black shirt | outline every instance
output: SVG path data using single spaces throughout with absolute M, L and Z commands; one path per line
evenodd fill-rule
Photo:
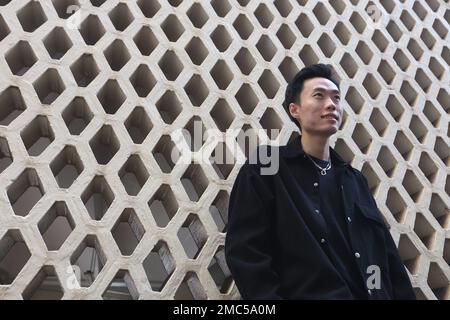
M 320 169 L 316 168 L 319 176 L 320 212 L 324 218 L 327 226 L 328 239 L 324 239 L 324 245 L 329 247 L 327 251 L 329 257 L 335 267 L 349 287 L 355 299 L 367 299 L 367 292 L 363 285 L 363 280 L 360 275 L 350 246 L 350 242 L 347 227 L 347 217 L 344 212 L 342 201 L 339 190 L 339 185 L 335 175 L 335 170 L 333 164 L 330 169 L 326 171 L 325 175 L 320 174 Z M 311 155 L 307 155 L 320 167 L 325 168 L 329 162 L 315 157 Z

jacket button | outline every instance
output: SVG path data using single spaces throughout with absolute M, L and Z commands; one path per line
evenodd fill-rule
M 319 210 L 317 209 L 313 210 L 315 211 L 315 213 L 319 214 Z
M 318 185 L 318 183 L 316 181 L 313 185 L 315 186 L 313 187 L 317 187 Z
M 360 258 L 360 254 L 358 252 L 354 252 L 356 253 L 354 254 L 356 258 Z
M 323 237 L 321 240 L 321 243 L 325 243 L 326 241 Z
M 372 293 L 370 289 L 368 289 L 368 294 L 371 295 Z
M 348 222 L 351 222 L 352 221 L 350 217 L 347 217 Z

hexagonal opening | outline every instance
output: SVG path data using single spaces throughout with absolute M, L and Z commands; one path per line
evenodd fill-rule
M 410 273 L 414 275 L 417 274 L 419 264 L 421 255 L 420 251 L 417 249 L 410 239 L 406 234 L 401 234 L 399 242 L 398 247 L 399 254 L 404 264 Z
M 409 67 L 411 62 L 410 61 L 404 53 L 399 49 L 397 49 L 393 57 L 395 61 L 402 71 L 406 71 L 408 67 Z
M 400 120 L 404 112 L 404 108 L 403 107 L 394 95 L 390 95 L 386 103 L 386 108 L 396 122 L 400 122 Z
M 104 176 L 95 176 L 80 196 L 91 218 L 98 221 L 102 219 L 108 209 L 114 200 L 114 194 L 108 184 Z
M 352 134 L 352 138 L 355 142 L 361 151 L 362 153 L 367 154 L 369 150 L 372 141 L 372 137 L 371 136 L 367 131 L 362 124 L 358 123 L 355 127 L 355 128 Z
M 55 137 L 54 133 L 46 116 L 39 115 L 30 122 L 21 132 L 21 137 L 23 141 L 24 145 L 28 152 L 29 156 L 38 156 L 54 141 Z
M 70 133 L 73 135 L 79 135 L 85 128 L 90 122 L 94 116 L 83 97 L 75 97 L 71 102 L 64 110 L 62 113 L 62 116 Z
M 131 276 L 127 270 L 122 270 L 122 269 L 118 271 L 109 285 L 102 295 L 102 300 L 139 300 L 139 293 L 136 288 L 134 281 Z
M 166 135 L 163 135 L 154 148 L 152 152 L 155 159 L 158 165 L 161 169 L 163 173 L 170 173 L 175 165 L 176 159 L 174 159 L 173 154 L 176 154 L 178 150 L 175 145 L 170 136 Z
M 356 114 L 359 114 L 365 101 L 355 88 L 351 86 L 347 91 L 345 95 L 345 99 L 349 105 Z
M 151 18 L 158 12 L 161 7 L 161 6 L 157 0 L 138 0 L 137 3 L 137 4 L 146 18 Z
M 404 131 L 398 131 L 395 137 L 394 141 L 394 145 L 398 151 L 406 161 L 409 161 L 409 159 L 412 153 L 413 145 L 403 132 Z
M 219 51 L 219 52 L 223 52 L 227 50 L 230 45 L 232 41 L 232 39 L 225 27 L 222 25 L 218 25 L 210 35 L 211 39 L 213 42 L 215 46 Z
M 230 289 L 233 281 L 231 273 L 226 263 L 224 246 L 219 246 L 219 247 L 213 257 L 208 266 L 208 271 L 215 283 L 219 292 L 223 294 L 228 292 Z
M 201 65 L 208 55 L 208 51 L 199 37 L 193 37 L 186 46 L 185 49 L 186 52 L 189 56 L 192 62 L 196 65 Z
M 81 23 L 79 31 L 84 40 L 87 45 L 94 45 L 102 38 L 106 31 L 99 18 L 95 15 L 90 14 L 85 20 Z
M 430 122 L 435 128 L 438 128 L 440 124 L 441 114 L 431 102 L 427 100 L 423 109 L 423 113 Z
M 45 73 L 40 76 L 33 84 L 35 90 L 42 104 L 51 104 L 62 94 L 65 89 L 64 83 L 57 70 L 53 68 L 45 70 Z
M 12 229 L 7 231 L 5 235 L 1 238 L 0 242 L 0 246 L 2 249 L 0 252 L 0 285 L 8 285 L 12 284 L 15 279 L 20 272 L 28 261 L 31 256 L 31 254 L 22 236 L 20 231 L 16 229 Z
M 141 144 L 145 139 L 153 127 L 153 125 L 144 108 L 142 107 L 136 107 L 130 114 L 124 123 L 131 138 L 135 144 Z
M 0 41 L 2 41 L 10 32 L 10 30 L 8 26 L 2 16 L 0 14 Z
M 263 58 L 265 60 L 270 62 L 273 58 L 277 51 L 277 49 L 267 35 L 262 35 L 261 37 L 256 44 L 256 47 Z
M 406 172 L 402 182 L 402 184 L 414 202 L 419 202 L 423 189 L 424 188 L 422 184 L 418 179 L 414 172 L 412 170 L 408 169 Z
M 369 121 L 375 129 L 380 137 L 382 137 L 385 135 L 387 128 L 389 124 L 381 112 L 378 108 L 374 108 L 370 116 Z
M 113 128 L 109 125 L 104 125 L 95 135 L 89 142 L 91 148 L 97 161 L 100 165 L 104 165 L 108 164 L 120 148 L 119 140 L 115 134 Z
M 285 57 L 281 63 L 278 67 L 283 76 L 286 81 L 286 82 L 290 82 L 294 77 L 295 75 L 299 70 L 297 66 L 291 57 Z
M 182 108 L 181 104 L 176 95 L 174 91 L 166 91 L 158 101 L 157 100 L 156 106 L 161 117 L 163 121 L 167 124 L 172 124 L 181 112 Z
M 21 216 L 27 216 L 36 203 L 44 196 L 45 192 L 44 188 L 38 175 L 35 169 L 31 168 L 26 168 L 13 182 L 7 189 L 7 196 L 15 214 Z
M 187 15 L 194 27 L 198 28 L 202 28 L 209 18 L 207 14 L 203 8 L 200 3 L 195 3 L 187 10 Z
M 120 71 L 130 59 L 131 56 L 128 50 L 123 41 L 119 39 L 115 39 L 104 51 L 104 55 L 110 66 L 113 71 Z
M 256 64 L 256 62 L 253 57 L 252 55 L 247 48 L 243 47 L 239 51 L 234 58 L 235 61 L 238 66 L 243 74 L 248 75 L 249 75 L 251 71 L 252 71 Z
M 70 262 L 74 268 L 75 274 L 81 287 L 90 287 L 98 276 L 102 270 L 107 261 L 106 255 L 104 253 L 96 236 L 94 235 L 87 235 L 73 253 L 70 259 Z
M 417 96 L 417 92 L 414 89 L 410 84 L 409 81 L 403 81 L 403 82 L 400 89 L 401 96 L 402 95 L 410 106 L 414 106 L 416 100 L 418 95 Z
M 417 115 L 413 115 L 409 126 L 412 132 L 420 143 L 424 143 L 424 141 L 428 132 L 428 130 L 426 126 L 425 126 Z
M 385 52 L 386 49 L 389 43 L 385 36 L 379 31 L 381 30 L 375 30 L 371 39 L 373 42 L 381 52 Z
M 332 56 L 336 49 L 336 46 L 332 39 L 325 33 L 323 34 L 322 34 L 317 43 L 325 56 L 328 58 L 329 58 Z
M 106 82 L 97 94 L 97 97 L 103 108 L 107 114 L 115 114 L 120 107 L 126 99 L 126 95 L 122 90 L 119 83 L 114 79 L 110 79 L 106 81 Z
M 76 0 L 52 0 L 52 3 L 58 15 L 61 19 L 67 19 L 75 13 L 80 7 L 80 3 Z
M 63 201 L 56 201 L 40 220 L 38 224 L 38 228 L 41 235 L 46 245 L 48 251 L 55 251 L 59 250 L 74 229 L 76 225 L 65 202 Z
M 269 139 L 274 140 L 278 137 L 281 131 L 283 126 L 283 122 L 282 121 L 275 110 L 272 108 L 267 108 L 266 110 L 259 121 L 261 125 Z
M 190 200 L 196 202 L 200 199 L 207 187 L 209 181 L 205 175 L 203 170 L 199 164 L 191 163 L 181 178 L 181 182 Z
M 254 28 L 252 24 L 248 19 L 245 14 L 242 13 L 238 15 L 233 24 L 233 26 L 243 40 L 247 40 L 253 32 Z
M 274 18 L 273 14 L 270 11 L 264 3 L 261 3 L 254 12 L 254 14 L 257 19 L 263 28 L 268 28 L 272 22 Z
M 174 300 L 207 300 L 207 296 L 197 276 L 194 272 L 188 272 L 184 278 L 182 282 L 178 288 L 174 296 Z
M 188 258 L 191 259 L 196 259 L 201 251 L 206 242 L 208 237 L 205 229 L 200 219 L 196 214 L 190 213 L 180 228 L 177 233 L 178 238 L 180 241 Z
M 114 239 L 117 244 L 122 255 L 127 256 L 131 256 L 144 235 L 145 234 L 145 230 L 143 226 L 135 212 L 133 208 L 125 208 L 121 215 L 112 228 L 111 233 Z
M 423 50 L 420 46 L 415 39 L 410 39 L 408 43 L 407 49 L 408 49 L 414 58 L 418 61 L 420 61 L 420 59 L 422 56 L 424 51 Z
M 202 147 L 204 142 L 207 138 L 205 135 L 206 129 L 200 117 L 194 115 L 186 125 L 182 133 L 187 144 L 192 152 L 197 152 Z
M 207 97 L 209 93 L 209 92 L 208 88 L 203 80 L 200 75 L 196 74 L 194 74 L 190 79 L 186 85 L 185 84 L 184 89 L 190 100 L 193 106 L 199 107 L 204 102 Z
M 258 80 L 258 83 L 265 94 L 269 99 L 273 99 L 278 91 L 280 85 L 278 81 L 275 77 L 270 70 L 266 69 L 264 71 Z
M 0 173 L 2 173 L 13 161 L 13 157 L 12 155 L 7 141 L 6 138 L 0 137 Z
M 407 206 L 405 202 L 398 192 L 396 188 L 390 188 L 387 195 L 386 204 L 388 208 L 398 223 L 403 223 L 406 216 Z
M 77 152 L 75 147 L 68 145 L 54 158 L 50 164 L 50 167 L 54 176 L 60 188 L 69 188 L 81 173 L 84 169 L 83 164 Z
M 43 40 L 44 45 L 48 52 L 51 58 L 57 60 L 61 59 L 72 46 L 72 42 L 62 27 L 55 27 Z
M 170 186 L 166 184 L 162 184 L 159 188 L 148 202 L 148 205 L 156 223 L 158 227 L 162 228 L 167 226 L 167 225 L 176 213 L 178 209 L 178 204 L 174 194 Z
M 183 69 L 183 65 L 173 50 L 169 50 L 165 52 L 165 53 L 162 57 L 158 63 L 158 64 L 165 76 L 166 76 L 167 80 L 174 81 L 175 81 Z
M 46 22 L 47 18 L 45 14 L 39 1 L 33 1 L 35 0 L 29 2 L 17 12 L 17 17 L 24 31 L 29 32 L 33 32 Z
M 398 43 L 398 42 L 401 37 L 403 33 L 396 23 L 394 21 L 390 20 L 386 27 L 386 31 L 389 33 L 392 38 L 394 42 L 394 43 Z
M 230 10 L 231 10 L 231 6 L 229 2 L 226 0 L 212 0 L 211 3 L 211 5 L 216 13 L 219 17 L 225 17 Z
M 231 108 L 225 99 L 219 98 L 211 110 L 210 114 L 218 128 L 223 132 L 224 132 L 229 128 L 235 117 L 235 115 Z
M 213 168 L 219 177 L 221 179 L 226 180 L 234 167 L 236 162 L 233 153 L 229 149 L 225 143 L 219 142 L 213 150 L 209 160 Z
M 425 93 L 427 93 L 432 83 L 430 79 L 423 70 L 424 69 L 418 68 L 414 79 L 415 79 L 416 82 L 421 88 L 424 92 Z
M 116 7 L 109 12 L 109 17 L 116 30 L 121 31 L 123 31 L 133 22 L 134 18 L 132 13 L 128 7 L 129 6 L 125 3 L 119 3 Z
M 149 177 L 149 174 L 145 166 L 140 158 L 137 154 L 132 154 L 128 159 L 119 171 L 118 173 L 128 195 L 132 196 L 136 196 L 140 191 L 145 184 Z
M 6 52 L 5 57 L 6 61 L 8 64 L 11 71 L 14 75 L 21 76 L 25 74 L 36 62 L 37 58 L 33 50 L 28 42 L 21 40 L 13 47 Z
M 450 212 L 448 207 L 443 201 L 439 195 L 435 193 L 433 193 L 431 199 L 430 206 L 429 208 L 432 214 L 443 228 L 446 229 L 450 226 Z
M 446 166 L 449 166 L 450 160 L 450 147 L 444 141 L 441 137 L 437 137 L 436 140 L 434 147 L 434 150 L 435 152 L 441 160 Z
M 428 285 L 438 300 L 443 300 L 448 299 L 449 294 L 450 290 L 450 279 L 446 276 L 444 272 L 437 262 L 431 262 L 430 265 L 427 280 Z
M 292 6 L 289 2 L 289 0 L 275 0 L 274 3 L 275 6 L 281 15 L 283 17 L 287 17 L 291 11 L 293 7 Z
M 83 54 L 72 64 L 70 68 L 73 75 L 79 87 L 86 87 L 96 78 L 100 71 L 98 66 L 95 60 L 91 54 Z
M 387 146 L 382 146 L 378 155 L 377 160 L 378 164 L 381 166 L 388 177 L 392 178 L 394 174 L 398 162 L 394 157 L 390 151 Z
M 22 96 L 19 88 L 14 86 L 10 86 L 0 94 L 0 125 L 5 126 L 9 125 L 12 121 L 18 117 L 26 108 L 25 102 Z
M 229 196 L 228 192 L 224 190 L 220 190 L 215 198 L 209 208 L 209 212 L 215 223 L 219 232 L 226 232 L 228 224 L 228 212 Z
M 142 55 L 147 56 L 149 56 L 154 50 L 157 46 L 158 44 L 158 40 L 155 36 L 152 31 L 148 26 L 143 26 L 139 31 L 133 38 L 133 40 L 138 48 Z
M 422 213 L 418 212 L 416 215 L 416 217 L 414 225 L 414 231 L 416 235 L 417 235 L 428 250 L 432 250 L 433 247 L 436 239 L 436 231 Z
M 226 90 L 230 83 L 233 79 L 233 74 L 230 70 L 225 61 L 220 59 L 216 63 L 212 69 L 211 69 L 210 73 L 219 89 L 224 90 Z
M 22 296 L 24 300 L 61 300 L 64 294 L 64 292 L 59 279 L 56 273 L 54 266 L 43 266 L 33 279 L 27 286 L 23 292 Z
M 169 41 L 174 42 L 176 42 L 181 36 L 184 32 L 185 30 L 183 26 L 178 19 L 175 14 L 171 14 L 161 23 L 161 27 Z
M 138 96 L 143 98 L 147 97 L 150 92 L 156 84 L 157 82 L 147 65 L 141 63 L 138 67 L 130 77 L 130 81 L 132 85 Z
M 160 240 L 155 246 L 150 253 L 143 262 L 143 266 L 152 289 L 154 291 L 161 292 L 167 282 L 170 278 L 175 269 L 175 262 L 169 249 L 166 243 Z
M 372 74 L 367 74 L 362 84 L 364 84 L 363 85 L 365 89 L 372 99 L 376 100 L 381 90 L 381 86 Z

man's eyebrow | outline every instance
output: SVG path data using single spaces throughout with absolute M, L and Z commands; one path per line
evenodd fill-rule
M 313 92 L 318 91 L 322 92 L 326 92 L 328 90 L 325 88 L 321 87 L 317 87 L 313 89 Z M 332 93 L 336 93 L 340 94 L 340 91 L 336 89 L 333 89 L 328 91 L 331 91 Z

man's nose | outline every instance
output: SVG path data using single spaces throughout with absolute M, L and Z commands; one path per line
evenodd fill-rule
M 330 97 L 327 100 L 326 109 L 330 109 L 335 110 L 337 107 L 337 105 L 334 100 Z

